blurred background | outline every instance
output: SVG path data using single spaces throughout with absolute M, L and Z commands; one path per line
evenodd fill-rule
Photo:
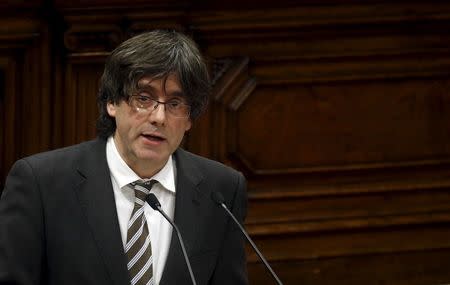
M 96 93 L 105 58 L 114 47 L 132 35 L 155 28 L 177 29 L 193 37 L 207 58 L 214 84 L 209 111 L 198 120 L 184 142 L 184 147 L 192 152 L 218 160 L 243 172 L 248 179 L 249 207 L 246 228 L 286 285 L 303 284 L 362 284 L 369 285 L 382 284 L 409 285 L 450 283 L 450 1 L 362 1 L 340 0 L 329 1 L 249 0 L 109 0 L 1 0 L 0 9 L 0 189 L 13 162 L 26 155 L 78 143 L 95 137 Z M 248 247 L 248 265 L 251 284 L 275 284 L 255 255 Z

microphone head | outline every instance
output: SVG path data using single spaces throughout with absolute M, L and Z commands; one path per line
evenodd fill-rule
M 224 197 L 223 196 L 220 192 L 216 191 L 214 191 L 211 193 L 211 197 L 213 201 L 219 205 L 223 204 L 225 201 Z
M 152 193 L 151 193 L 146 196 L 146 202 L 155 210 L 159 210 L 157 209 L 161 207 L 161 205 L 158 200 L 156 196 Z

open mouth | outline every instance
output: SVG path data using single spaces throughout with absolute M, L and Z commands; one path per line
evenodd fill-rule
M 149 140 L 154 141 L 158 141 L 158 142 L 166 140 L 164 138 L 156 135 L 144 134 L 142 136 Z

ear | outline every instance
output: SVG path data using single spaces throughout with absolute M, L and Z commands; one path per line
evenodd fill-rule
M 108 102 L 107 105 L 107 110 L 108 114 L 112 117 L 115 117 L 116 113 L 116 105 L 110 102 Z
M 191 129 L 192 125 L 192 123 L 191 119 L 188 119 L 187 123 L 186 121 L 185 132 L 186 132 Z

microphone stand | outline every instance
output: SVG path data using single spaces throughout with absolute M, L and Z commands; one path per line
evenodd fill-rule
M 271 267 L 262 254 L 258 249 L 256 245 L 252 240 L 243 227 L 228 208 L 224 203 L 224 198 L 220 192 L 212 192 L 211 195 L 212 200 L 222 207 L 238 226 L 259 257 L 262 261 L 273 277 L 279 285 L 283 285 L 281 281 Z
M 186 263 L 188 268 L 189 272 L 193 285 L 197 285 L 191 266 L 190 262 L 188 258 L 182 238 L 178 228 L 175 223 L 171 221 L 171 220 L 162 209 L 161 205 L 156 197 L 153 193 L 151 193 L 147 196 L 146 200 L 152 208 L 160 213 L 173 227 L 174 228 L 178 238 L 183 254 Z

